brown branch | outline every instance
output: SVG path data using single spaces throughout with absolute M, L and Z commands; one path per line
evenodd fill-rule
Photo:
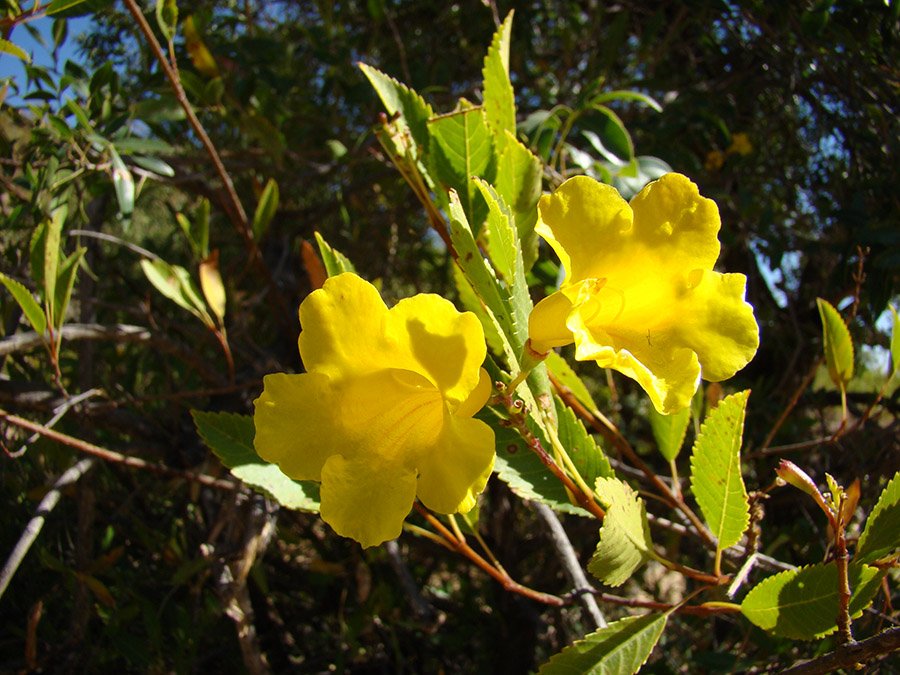
M 271 299 L 275 305 L 275 312 L 281 322 L 290 330 L 295 330 L 288 317 L 293 315 L 263 258 L 260 250 L 254 238 L 249 220 L 232 181 L 217 149 L 202 125 L 187 97 L 176 70 L 169 62 L 159 42 L 135 0 L 123 0 L 156 58 L 170 84 L 175 96 L 185 113 L 190 126 L 203 145 L 223 186 L 227 197 L 226 210 L 233 224 L 242 238 L 251 262 L 255 266 L 269 288 Z
M 812 659 L 798 662 L 781 671 L 782 675 L 818 675 L 832 672 L 840 668 L 851 668 L 858 664 L 863 664 L 881 656 L 900 650 L 900 627 L 892 627 L 870 638 L 841 645 L 832 652 Z
M 124 455 L 48 428 L 0 409 L 0 420 L 18 427 L 35 433 L 84 453 L 103 460 L 120 464 L 133 468 L 144 470 L 160 475 L 181 478 L 207 486 L 227 490 L 236 490 L 238 485 L 230 481 L 215 478 L 209 475 L 175 469 L 163 465 L 152 463 L 136 457 Z

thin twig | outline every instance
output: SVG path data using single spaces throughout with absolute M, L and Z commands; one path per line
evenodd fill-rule
M 798 662 L 781 671 L 781 675 L 818 675 L 832 672 L 840 668 L 850 668 L 858 664 L 863 664 L 874 659 L 891 653 L 900 650 L 900 627 L 892 627 L 870 638 L 841 645 L 833 652 L 808 660 Z
M 94 459 L 86 458 L 79 461 L 63 473 L 56 481 L 38 505 L 34 515 L 28 523 L 6 562 L 0 574 L 0 598 L 1 598 L 22 561 L 42 529 L 46 516 L 54 509 L 58 502 L 63 488 L 76 482 L 94 465 Z
M 37 433 L 49 439 L 63 444 L 74 449 L 97 458 L 135 468 L 149 471 L 155 474 L 181 478 L 207 486 L 227 490 L 236 490 L 239 486 L 233 482 L 198 473 L 170 468 L 168 466 L 152 463 L 145 460 L 106 449 L 83 440 L 64 434 L 0 409 L 0 420 L 26 430 Z
M 592 593 L 593 589 L 586 576 L 575 551 L 557 515 L 547 506 L 539 502 L 532 502 L 532 507 L 545 524 L 558 556 L 580 602 L 585 610 L 590 616 L 596 628 L 605 628 L 607 623 Z

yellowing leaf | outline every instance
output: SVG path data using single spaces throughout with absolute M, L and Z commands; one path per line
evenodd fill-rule
M 746 407 L 749 391 L 744 391 L 724 398 L 715 409 L 708 414 L 701 428 L 700 434 L 694 443 L 691 460 L 691 484 L 694 495 L 706 520 L 717 539 L 719 552 L 737 543 L 749 523 L 749 502 L 741 473 L 740 454 Z
M 783 572 L 763 580 L 748 593 L 741 605 L 741 611 L 750 621 L 759 627 L 780 636 L 796 639 L 809 640 L 824 637 L 835 630 L 839 604 L 838 597 L 838 575 L 835 563 L 831 562 Z M 857 616 L 870 604 L 879 587 L 885 572 L 866 565 L 851 564 L 847 573 L 851 590 L 850 615 Z
M 193 16 L 187 16 L 183 23 L 183 29 L 185 40 L 185 45 L 191 60 L 195 68 L 201 73 L 209 78 L 213 78 L 219 76 L 219 71 L 215 59 L 203 41 L 193 21 Z
M 654 408 L 650 406 L 648 416 L 654 438 L 660 452 L 667 461 L 672 461 L 678 456 L 684 441 L 691 416 L 691 406 L 671 414 L 663 415 Z
M 199 270 L 200 285 L 204 296 L 209 306 L 218 320 L 220 325 L 223 325 L 226 308 L 226 292 L 220 272 L 218 263 L 219 255 L 218 249 L 214 249 L 209 256 L 200 263 Z
M 618 586 L 625 582 L 640 565 L 653 556 L 651 537 L 644 503 L 633 489 L 625 483 L 614 478 L 601 478 L 596 479 L 596 493 L 606 512 L 600 532 L 600 538 L 594 554 L 588 565 L 588 570 L 602 581 L 611 586 Z
M 27 63 L 31 61 L 29 54 L 17 45 L 5 39 L 0 38 L 0 53 L 7 53 Z
M 854 363 L 854 357 L 853 344 L 847 326 L 840 314 L 832 305 L 822 298 L 817 298 L 817 303 L 823 326 L 823 333 L 824 349 L 828 371 L 833 383 L 843 390 L 853 377 Z
M 667 622 L 668 612 L 623 618 L 594 632 L 564 649 L 553 657 L 538 670 L 539 675 L 630 675 L 636 673 L 647 660 L 662 634 Z
M 867 519 L 864 531 L 860 537 L 854 558 L 855 562 L 871 562 L 888 556 L 900 547 L 900 472 L 897 472 L 882 492 L 875 507 Z

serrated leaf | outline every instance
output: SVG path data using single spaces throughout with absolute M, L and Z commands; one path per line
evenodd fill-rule
M 279 189 L 275 180 L 270 178 L 267 182 L 261 195 L 254 214 L 252 225 L 254 239 L 259 240 L 266 232 L 278 208 L 279 200 Z
M 31 293 L 24 285 L 0 272 L 0 280 L 16 301 L 22 310 L 25 316 L 35 331 L 40 335 L 44 334 L 47 326 L 46 317 L 44 311 L 33 297 Z
M 615 474 L 606 455 L 592 436 L 588 433 L 583 424 L 576 416 L 573 410 L 564 404 L 561 399 L 555 397 L 558 425 L 558 439 L 569 455 L 578 472 L 588 485 L 593 485 L 597 478 L 614 478 Z
M 284 507 L 301 511 L 319 512 L 319 492 L 317 484 L 307 481 L 296 481 L 288 477 L 274 464 L 267 463 L 258 456 L 254 448 L 255 431 L 252 416 L 222 412 L 218 413 L 191 410 L 198 433 L 209 448 L 235 476 L 247 484 L 269 495 Z
M 865 528 L 858 542 L 854 562 L 871 562 L 888 556 L 900 547 L 900 472 L 897 472 L 882 492 L 876 505 L 867 519 Z
M 322 260 L 329 278 L 345 272 L 355 272 L 355 269 L 351 261 L 339 251 L 331 247 L 317 231 L 314 234 Z
M 218 319 L 219 325 L 224 325 L 224 318 L 226 310 L 226 290 L 219 269 L 219 253 L 217 248 L 199 264 L 199 276 L 201 289 L 208 305 Z
M 500 355 L 504 354 L 503 341 L 499 334 L 499 328 L 497 323 L 488 313 L 469 283 L 459 266 L 453 265 L 451 270 L 454 283 L 461 306 L 466 310 L 476 315 L 481 323 L 489 350 L 495 354 Z
M 742 601 L 741 610 L 745 617 L 759 627 L 780 636 L 796 639 L 809 640 L 823 637 L 836 630 L 839 607 L 838 592 L 838 573 L 834 561 L 788 571 L 766 578 L 752 589 Z M 858 616 L 871 602 L 878 590 L 885 572 L 869 566 L 851 563 L 848 570 L 848 578 L 852 594 L 849 608 L 851 617 Z
M 638 672 L 649 657 L 664 631 L 668 617 L 668 613 L 628 617 L 619 620 L 586 636 L 555 655 L 538 670 L 539 675 L 630 675 Z
M 479 177 L 491 182 L 494 178 L 496 166 L 491 132 L 488 128 L 483 107 L 474 107 L 462 100 L 459 109 L 452 113 L 435 117 L 429 120 L 428 127 L 432 139 L 431 150 L 432 168 L 435 179 L 441 183 L 445 190 L 454 189 L 458 194 L 465 213 L 475 233 L 479 230 L 486 215 L 487 208 L 482 197 L 470 178 Z
M 510 222 L 509 211 L 498 202 L 502 199 L 489 184 L 474 178 L 476 185 L 480 190 L 488 205 L 488 213 L 486 225 L 489 235 L 488 255 L 500 279 L 504 281 L 509 288 L 514 286 L 518 277 L 517 256 L 521 256 L 517 243 L 517 237 L 513 226 Z M 522 269 L 521 277 L 524 277 L 524 269 Z
M 893 317 L 891 341 L 890 346 L 890 350 L 892 358 L 892 370 L 893 374 L 900 372 L 900 316 L 897 311 L 893 306 L 889 306 Z
M 718 541 L 718 551 L 723 550 L 737 543 L 749 524 L 749 502 L 741 472 L 740 457 L 746 405 L 749 394 L 748 390 L 724 398 L 706 417 L 693 447 L 691 459 L 691 484 L 693 493 L 708 525 Z
M 55 290 L 55 313 L 54 318 L 55 328 L 60 329 L 64 322 L 67 309 L 73 290 L 78 268 L 87 249 L 80 247 L 69 256 L 60 264 Z
M 550 351 L 545 361 L 545 363 L 551 375 L 561 384 L 569 389 L 575 397 L 578 402 L 591 412 L 598 409 L 587 387 L 581 379 L 562 356 L 554 351 Z
M 853 376 L 854 364 L 854 356 L 853 345 L 849 331 L 839 312 L 828 302 L 821 298 L 817 298 L 817 304 L 823 327 L 823 344 L 829 376 L 836 386 L 844 390 Z
M 512 10 L 496 31 L 486 55 L 482 72 L 483 80 L 484 109 L 488 125 L 493 129 L 501 143 L 506 143 L 505 131 L 511 133 L 514 137 L 516 129 L 516 111 L 513 88 L 509 76 L 509 60 L 511 28 L 513 16 Z
M 418 93 L 391 77 L 374 68 L 363 63 L 358 65 L 377 93 L 389 115 L 393 116 L 399 114 L 405 124 L 409 129 L 413 140 L 419 148 L 418 157 L 426 152 L 429 142 L 429 135 L 427 123 L 434 113 L 431 108 Z
M 141 261 L 141 267 L 151 284 L 162 294 L 203 321 L 208 327 L 213 327 L 213 321 L 206 311 L 205 305 L 187 270 L 179 266 L 171 265 L 160 259 L 151 261 L 146 259 Z
M 509 206 L 514 215 L 516 229 L 521 246 L 525 271 L 529 270 L 537 259 L 538 253 L 538 237 L 534 230 L 537 217 L 537 203 L 541 194 L 543 171 L 543 164 L 534 154 L 511 133 L 505 132 L 505 142 L 500 145 L 502 151 L 498 157 L 495 186 L 497 191 Z
M 620 480 L 600 477 L 596 481 L 596 493 L 606 512 L 600 531 L 600 538 L 593 556 L 588 565 L 588 571 L 610 586 L 618 586 L 625 582 L 640 565 L 653 556 L 652 543 L 644 502 L 632 488 Z
M 657 447 L 664 458 L 670 462 L 677 457 L 682 447 L 691 418 L 691 408 L 688 407 L 669 415 L 664 415 L 656 411 L 655 407 L 651 406 L 648 413 L 648 417 Z
M 31 63 L 31 59 L 28 53 L 23 50 L 22 48 L 8 40 L 0 38 L 0 53 L 5 53 L 15 57 L 27 63 Z
M 176 0 L 156 0 L 156 19 L 160 30 L 165 37 L 167 41 L 173 40 L 176 32 L 178 20 L 178 8 Z

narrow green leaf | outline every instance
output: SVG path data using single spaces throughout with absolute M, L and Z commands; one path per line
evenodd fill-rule
M 419 149 L 416 157 L 421 157 L 427 150 L 429 142 L 429 135 L 427 123 L 433 114 L 431 107 L 413 90 L 389 76 L 374 68 L 359 62 L 359 66 L 379 96 L 388 114 L 392 116 L 399 114 L 405 124 L 409 128 L 412 138 Z
M 113 146 L 108 146 L 111 154 L 112 172 L 112 178 L 118 202 L 120 214 L 126 219 L 130 217 L 134 209 L 135 189 L 133 177 L 118 152 Z
M 206 258 L 209 254 L 210 209 L 210 203 L 208 199 L 204 197 L 200 199 L 195 219 L 196 223 L 196 232 L 195 237 L 201 258 Z
M 178 8 L 176 0 L 156 0 L 156 16 L 158 27 L 168 42 L 173 40 L 176 33 L 178 21 Z
M 620 118 L 610 109 L 601 105 L 593 108 L 599 115 L 592 117 L 583 134 L 596 151 L 609 161 L 618 166 L 622 166 L 634 160 L 634 146 L 631 137 Z
M 673 461 L 678 455 L 682 447 L 691 418 L 691 410 L 690 406 L 670 415 L 664 415 L 656 411 L 655 407 L 651 406 L 648 415 L 653 435 L 662 456 L 669 462 Z
M 893 316 L 892 331 L 890 350 L 892 358 L 892 370 L 893 374 L 900 372 L 900 316 L 897 311 L 893 306 L 889 306 Z
M 49 16 L 62 12 L 82 3 L 86 0 L 53 0 L 47 8 L 45 13 Z
M 897 472 L 882 492 L 875 507 L 867 519 L 865 528 L 858 542 L 854 561 L 867 563 L 889 556 L 900 547 L 900 472 Z
M 573 410 L 564 404 L 559 398 L 555 397 L 558 425 L 558 437 L 562 445 L 567 451 L 578 472 L 589 486 L 594 484 L 597 478 L 614 478 L 615 474 L 606 455 L 592 436 L 588 433 L 583 424 L 576 416 Z
M 77 271 L 87 249 L 80 247 L 69 256 L 60 264 L 55 290 L 55 309 L 54 320 L 56 330 L 61 329 L 64 322 L 67 309 L 74 287 Z
M 7 53 L 27 63 L 31 62 L 30 55 L 17 45 L 5 39 L 0 38 L 0 53 Z
M 749 394 L 747 390 L 724 398 L 707 416 L 693 447 L 691 459 L 691 484 L 694 495 L 707 522 L 718 541 L 718 550 L 723 550 L 737 543 L 749 524 L 749 501 L 741 473 L 740 458 L 746 406 Z
M 30 292 L 24 285 L 0 272 L 0 280 L 10 293 L 19 305 L 30 324 L 39 335 L 44 335 L 47 326 L 45 312 L 39 305 Z
M 587 387 L 581 379 L 575 372 L 564 358 L 554 351 L 550 351 L 545 361 L 550 374 L 561 384 L 568 388 L 579 402 L 591 413 L 598 409 Z
M 431 151 L 433 175 L 445 188 L 456 190 L 466 215 L 475 233 L 479 230 L 487 211 L 484 201 L 470 178 L 479 177 L 491 182 L 495 176 L 496 164 L 493 147 L 492 135 L 487 125 L 483 107 L 473 107 L 462 99 L 459 108 L 453 113 L 432 118 L 428 125 L 433 141 Z
M 175 173 L 174 169 L 167 163 L 155 157 L 136 155 L 131 155 L 131 161 L 138 166 L 157 175 L 167 177 L 173 177 Z
M 252 227 L 255 240 L 260 240 L 267 230 L 278 208 L 279 200 L 279 189 L 275 180 L 270 178 L 267 182 L 261 195 L 254 214 Z
M 649 657 L 664 631 L 668 617 L 668 613 L 628 617 L 617 621 L 586 636 L 556 654 L 538 670 L 539 675 L 631 675 L 638 672 Z
M 71 111 L 80 125 L 88 132 L 93 133 L 94 130 L 87 113 L 81 105 L 75 99 L 67 99 L 66 104 L 67 108 Z
M 757 626 L 777 635 L 794 639 L 809 640 L 821 638 L 836 630 L 839 606 L 838 593 L 838 575 L 835 563 L 831 562 L 788 571 L 766 578 L 750 591 L 741 604 L 741 610 L 745 617 Z M 858 616 L 871 602 L 878 590 L 885 572 L 869 566 L 854 563 L 849 566 L 848 577 L 852 595 L 849 608 L 851 617 Z
M 187 270 L 179 266 L 171 265 L 160 259 L 151 261 L 146 259 L 141 261 L 141 267 L 151 284 L 163 295 L 194 315 L 210 327 L 214 326 L 212 319 L 206 311 L 206 307 Z
M 651 96 L 632 90 L 615 90 L 607 92 L 601 94 L 592 99 L 592 103 L 596 104 L 600 104 L 615 100 L 632 101 L 643 103 L 652 109 L 657 112 L 662 112 L 662 106 Z
M 46 225 L 46 238 L 44 242 L 43 272 L 44 298 L 47 317 L 53 327 L 57 325 L 55 304 L 56 300 L 56 285 L 59 269 L 59 259 L 63 224 L 67 216 L 67 208 L 63 206 L 55 209 Z
M 534 230 L 537 218 L 537 203 L 541 194 L 543 171 L 543 164 L 528 148 L 508 132 L 505 132 L 505 142 L 501 144 L 502 150 L 498 159 L 495 187 L 514 214 L 516 229 L 521 245 L 525 271 L 529 270 L 536 260 L 538 253 L 538 237 Z
M 836 386 L 844 390 L 853 376 L 854 364 L 854 354 L 853 345 L 849 331 L 841 315 L 832 305 L 822 298 L 817 298 L 817 303 L 823 327 L 823 343 L 829 375 Z
M 516 111 L 513 88 L 509 76 L 509 60 L 511 28 L 513 16 L 512 10 L 495 33 L 484 61 L 483 78 L 484 109 L 488 125 L 492 128 L 501 144 L 507 141 L 504 132 L 509 132 L 514 138 L 516 130 Z
M 594 554 L 588 565 L 588 571 L 610 586 L 619 586 L 629 578 L 638 567 L 653 556 L 652 543 L 644 502 L 632 488 L 620 480 L 600 477 L 596 481 L 596 493 L 606 512 L 600 531 L 600 538 Z
M 313 512 L 319 512 L 319 492 L 317 484 L 307 481 L 295 481 L 287 476 L 274 464 L 267 463 L 258 456 L 254 448 L 255 431 L 252 416 L 227 413 L 217 413 L 191 410 L 198 433 L 209 448 L 238 479 L 270 496 L 285 508 Z
M 351 261 L 339 251 L 331 247 L 319 233 L 314 233 L 320 254 L 327 273 L 329 277 L 335 276 L 345 272 L 354 272 L 356 271 Z

